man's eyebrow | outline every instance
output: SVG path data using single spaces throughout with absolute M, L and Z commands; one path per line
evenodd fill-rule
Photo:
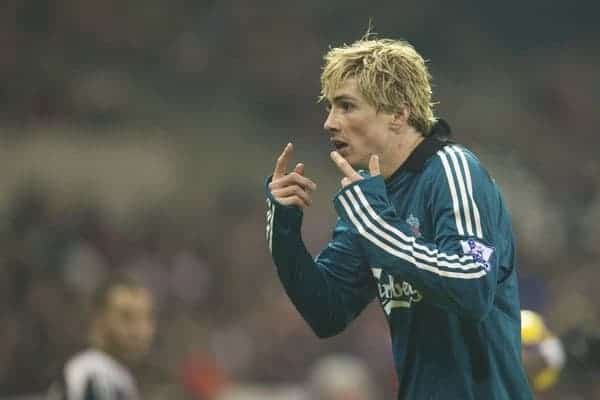
M 356 101 L 358 100 L 349 95 L 339 95 L 333 98 L 333 102 L 337 102 L 346 100 L 346 101 L 350 100 L 351 101 Z

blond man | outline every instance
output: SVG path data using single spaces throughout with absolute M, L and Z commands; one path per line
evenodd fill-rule
M 321 98 L 328 108 L 325 130 L 333 147 L 330 157 L 342 174 L 341 189 L 335 196 L 334 205 L 339 217 L 330 242 L 314 260 L 304 246 L 300 230 L 304 210 L 310 207 L 316 183 L 304 175 L 304 164 L 297 164 L 290 173 L 286 170 L 294 145 L 288 144 L 278 159 L 267 187 L 267 242 L 284 288 L 297 309 L 319 337 L 329 337 L 342 331 L 377 296 L 389 323 L 399 387 L 398 399 L 490 400 L 497 399 L 525 400 L 532 398 L 522 366 L 519 324 L 519 311 L 514 240 L 510 219 L 498 187 L 472 152 L 448 139 L 450 132 L 448 124 L 434 116 L 429 72 L 421 55 L 407 42 L 366 37 L 350 45 L 331 49 L 326 55 L 321 78 Z

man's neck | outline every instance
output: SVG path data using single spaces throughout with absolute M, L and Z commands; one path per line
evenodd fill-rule
M 397 141 L 393 146 L 392 150 L 381 167 L 381 173 L 384 178 L 385 179 L 389 178 L 394 172 L 400 168 L 420 143 L 424 140 L 425 137 L 411 127 L 403 133 L 400 133 Z
M 111 358 L 120 364 L 126 366 L 130 366 L 130 363 L 125 358 L 121 357 L 118 351 L 116 351 L 106 344 L 106 342 L 101 340 L 95 339 L 97 340 L 91 340 L 90 343 L 91 347 L 103 353 Z

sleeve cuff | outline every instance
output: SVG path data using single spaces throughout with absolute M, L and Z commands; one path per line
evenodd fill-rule
M 339 217 L 343 219 L 351 225 L 357 227 L 356 220 L 357 214 L 362 213 L 368 208 L 375 210 L 378 214 L 389 208 L 391 205 L 388 199 L 384 179 L 380 176 L 368 177 L 352 183 L 338 192 L 334 198 L 334 206 Z
M 274 231 L 279 234 L 288 234 L 294 232 L 299 233 L 302 222 L 303 212 L 301 208 L 293 205 L 290 206 L 282 204 L 275 199 L 269 188 L 269 184 L 272 180 L 272 176 L 269 176 L 265 182 L 265 189 L 267 208 L 267 240 L 270 241 Z

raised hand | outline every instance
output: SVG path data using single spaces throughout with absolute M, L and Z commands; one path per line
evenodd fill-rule
M 309 207 L 312 203 L 311 193 L 318 187 L 313 181 L 304 176 L 304 164 L 298 162 L 292 172 L 287 173 L 287 165 L 293 153 L 293 143 L 288 143 L 277 160 L 273 174 L 272 180 L 269 185 L 272 195 L 280 204 L 287 205 L 294 205 L 303 208 Z
M 332 160 L 340 170 L 344 176 L 341 180 L 342 187 L 346 187 L 346 186 L 363 178 L 337 151 L 333 151 L 329 154 Z M 380 171 L 379 158 L 377 155 L 371 155 L 369 162 L 369 172 L 371 176 L 375 176 L 380 175 Z

